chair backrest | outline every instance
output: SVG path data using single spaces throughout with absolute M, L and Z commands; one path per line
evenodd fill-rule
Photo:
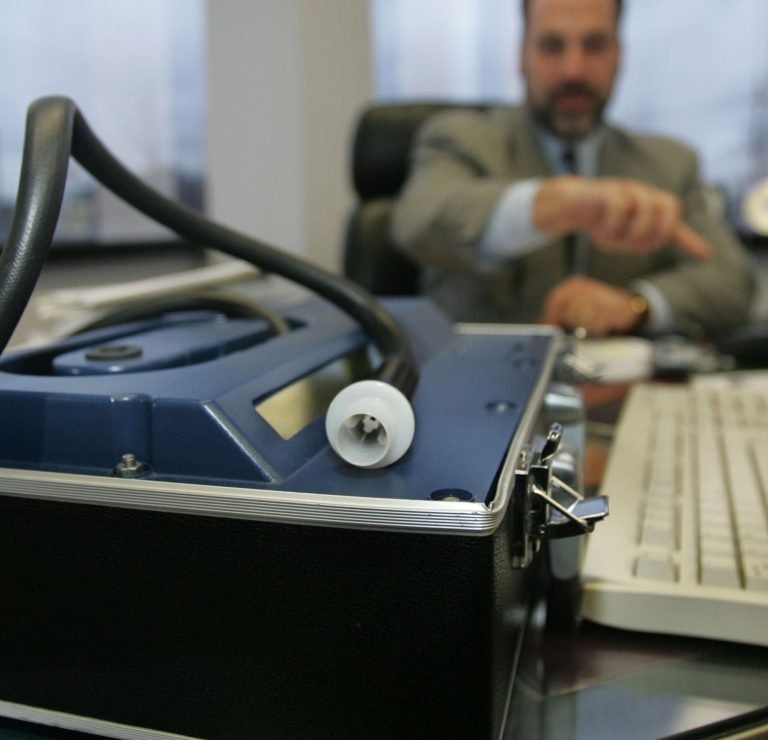
M 411 151 L 417 131 L 428 118 L 440 111 L 451 108 L 485 109 L 487 105 L 431 101 L 421 102 L 373 105 L 364 110 L 357 121 L 352 145 L 351 162 L 352 180 L 358 199 L 347 224 L 343 254 L 343 273 L 377 295 L 406 295 L 419 293 L 419 266 L 395 248 L 390 237 L 390 226 L 392 206 L 408 175 Z

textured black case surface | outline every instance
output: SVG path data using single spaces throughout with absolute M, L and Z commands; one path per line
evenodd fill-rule
M 0 700 L 205 738 L 488 737 L 497 736 L 512 675 L 514 646 L 522 628 L 530 573 L 510 570 L 506 523 L 491 537 L 378 532 L 233 520 L 3 497 L 0 504 Z

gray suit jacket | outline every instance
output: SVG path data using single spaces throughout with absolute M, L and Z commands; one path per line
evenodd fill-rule
M 532 253 L 504 262 L 489 263 L 478 256 L 477 246 L 497 199 L 513 180 L 553 174 L 534 135 L 528 114 L 523 108 L 511 107 L 480 113 L 456 110 L 437 115 L 421 129 L 413 154 L 412 172 L 396 205 L 393 220 L 393 237 L 401 249 L 424 266 L 424 290 L 456 320 L 477 321 L 531 322 L 540 314 L 547 292 L 567 274 L 564 239 L 553 240 Z M 678 195 L 683 200 L 686 221 L 716 248 L 715 258 L 700 263 L 671 245 L 648 255 L 611 254 L 589 246 L 590 276 L 622 287 L 641 277 L 654 283 L 665 295 L 681 329 L 693 333 L 712 333 L 746 321 L 753 289 L 748 255 L 731 232 L 708 212 L 700 184 L 696 157 L 692 151 L 673 140 L 631 134 L 608 126 L 599 160 L 599 175 L 632 178 L 645 181 Z

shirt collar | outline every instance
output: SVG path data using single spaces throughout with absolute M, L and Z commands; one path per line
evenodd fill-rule
M 597 130 L 588 136 L 572 143 L 578 164 L 579 174 L 589 177 L 596 176 L 598 169 L 598 159 L 601 146 L 605 137 L 605 126 L 600 126 Z M 566 145 L 566 141 L 539 126 L 534 126 L 534 135 L 542 147 L 547 161 L 556 173 L 561 174 L 565 171 L 562 161 L 562 153 Z

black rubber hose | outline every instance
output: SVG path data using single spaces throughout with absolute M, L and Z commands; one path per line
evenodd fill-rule
M 7 239 L 0 255 L 0 353 L 5 348 L 15 329 L 33 291 L 47 256 L 61 208 L 70 154 L 70 142 L 75 110 L 71 105 L 48 105 L 38 101 L 30 107 L 27 118 L 23 154 L 17 200 L 10 224 Z
M 103 185 L 135 208 L 185 239 L 207 245 L 303 285 L 337 305 L 360 323 L 380 349 L 384 360 L 377 373 L 378 378 L 393 385 L 408 396 L 417 382 L 417 373 L 407 338 L 393 318 L 369 293 L 353 282 L 207 219 L 198 213 L 168 198 L 144 183 L 123 166 L 96 137 L 73 101 L 65 97 L 46 97 L 35 101 L 29 108 L 18 200 L 0 265 L 0 352 L 5 347 L 29 299 L 45 260 L 61 205 L 68 160 L 70 154 Z

